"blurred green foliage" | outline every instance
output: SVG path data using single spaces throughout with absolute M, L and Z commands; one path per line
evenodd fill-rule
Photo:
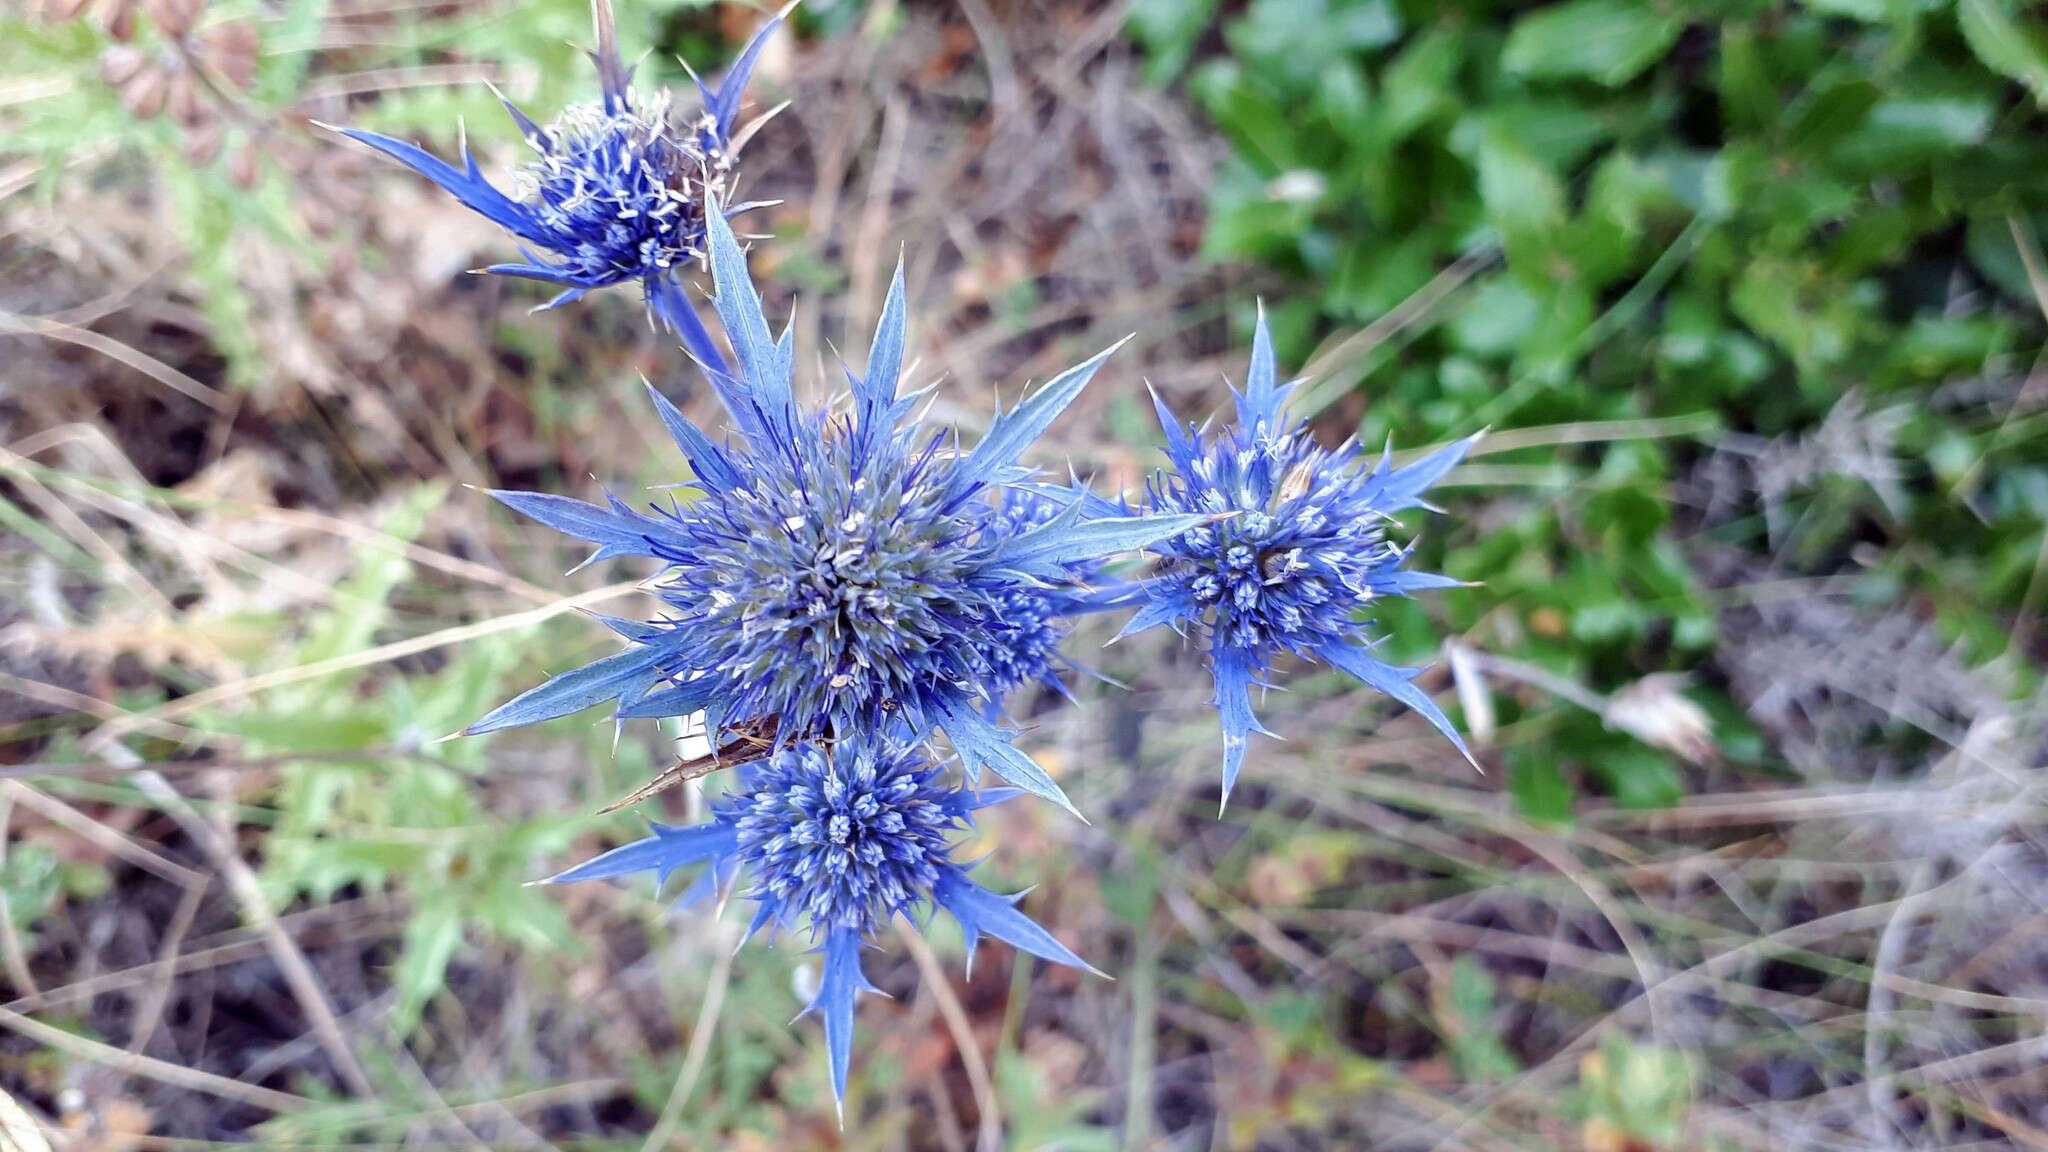
M 1898 466 L 1896 491 L 1879 491 L 1815 450 L 1813 479 L 1786 492 L 1774 518 L 1752 503 L 1713 527 L 1712 542 L 1769 553 L 1783 575 L 1851 574 L 1873 607 L 1919 596 L 1974 663 L 2001 656 L 2033 575 L 2048 504 L 2048 439 L 2018 401 L 2044 328 L 2026 266 L 2048 217 L 2048 26 L 2035 11 L 1998 0 L 1707 0 L 1662 4 L 1591 0 L 1535 5 L 1473 0 L 1258 0 L 1219 19 L 1215 0 L 1142 0 L 1130 19 L 1159 83 L 1179 75 L 1235 148 L 1217 176 L 1206 243 L 1215 257 L 1254 260 L 1295 276 L 1300 288 L 1270 306 L 1285 363 L 1317 365 L 1304 402 L 1317 409 L 1363 393 L 1362 436 L 1417 446 L 1484 427 L 1550 429 L 1550 445 L 1490 457 L 1465 475 L 1495 493 L 1485 527 L 1435 528 L 1424 566 L 1486 583 L 1442 603 L 1481 643 L 1607 691 L 1644 672 L 1698 666 L 1715 640 L 1715 606 L 1679 547 L 1673 489 L 1717 430 L 1785 440 L 1811 436 L 1851 391 L 1892 440 L 1872 448 L 1879 469 Z M 1511 757 L 1514 790 L 1532 816 L 1567 814 L 1573 780 L 1589 781 L 1624 804 L 1668 804 L 1683 791 L 1675 761 L 1587 719 Z M 1446 286 L 1453 291 L 1357 355 L 1326 342 Z M 1416 604 L 1388 612 L 1393 637 L 1429 635 Z
M 551 816 L 513 822 L 486 813 L 479 778 L 486 764 L 483 741 L 432 742 L 488 710 L 522 655 L 520 637 L 492 637 L 464 645 L 451 664 L 435 673 L 385 678 L 367 692 L 357 672 L 304 680 L 259 696 L 244 709 L 201 717 L 206 726 L 240 737 L 244 749 L 265 757 L 318 756 L 281 765 L 275 819 L 264 841 L 264 877 L 277 906 L 302 897 L 328 904 L 346 889 L 375 894 L 396 885 L 413 902 L 392 982 L 398 994 L 391 1021 L 400 1036 L 413 1031 L 429 998 L 444 986 L 447 967 L 469 930 L 543 954 L 577 946 L 559 899 L 528 884 L 534 862 L 564 851 L 576 829 L 574 822 Z M 296 668 L 368 650 L 389 617 L 389 600 L 411 573 L 411 565 L 394 551 L 365 552 L 357 571 L 337 587 L 331 608 L 312 619 L 298 642 L 280 649 L 276 668 Z M 421 530 L 428 512 L 447 497 L 442 485 L 422 485 L 381 526 L 396 540 L 410 540 Z

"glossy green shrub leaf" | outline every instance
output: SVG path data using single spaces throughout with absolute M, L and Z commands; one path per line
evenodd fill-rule
M 1137 0 L 1130 8 L 1127 26 L 1133 38 L 1147 49 L 1148 55 L 1144 76 L 1146 83 L 1156 85 L 1167 83 L 1180 73 L 1187 63 L 1198 40 L 1210 25 L 1216 8 L 1216 0 Z
M 2031 468 L 2048 476 L 2048 440 L 2000 415 L 2048 332 L 2022 252 L 2048 265 L 2048 125 L 2037 100 L 2048 77 L 2048 19 L 2013 0 L 1729 0 L 1680 6 L 1577 0 L 1506 10 L 1483 4 L 1407 6 L 1347 49 L 1334 4 L 1265 2 L 1222 20 L 1227 54 L 1198 68 L 1192 86 L 1238 153 L 1219 169 L 1207 242 L 1211 255 L 1262 262 L 1294 278 L 1292 292 L 1267 293 L 1284 363 L 1305 364 L 1313 350 L 1375 321 L 1456 266 L 1462 283 L 1362 359 L 1303 391 L 1304 402 L 1333 406 L 1356 388 L 1359 435 L 1420 444 L 1494 428 L 1658 427 L 1699 418 L 1699 436 L 1527 449 L 1476 463 L 1486 483 L 1447 494 L 1487 505 L 1487 540 L 1453 520 L 1425 534 L 1426 564 L 1486 582 L 1435 605 L 1388 605 L 1390 647 L 1435 619 L 1605 693 L 1655 671 L 1698 667 L 1713 659 L 1723 610 L 1694 569 L 1710 551 L 1739 548 L 1789 573 L 1889 580 L 1873 611 L 1912 600 L 1987 651 L 1991 620 L 2012 620 L 2038 554 L 2040 516 L 2023 512 Z M 1903 476 L 1883 498 L 1862 478 L 1820 470 L 1779 494 L 1768 518 L 1752 490 L 1700 528 L 1700 470 L 1740 455 L 1714 447 L 1722 429 L 1783 455 L 1810 445 L 1852 389 L 1874 410 L 1902 405 L 1912 414 L 1888 450 Z M 1517 768 L 1509 783 L 1532 813 L 1573 785 L 1653 804 L 1684 784 L 1675 763 L 1622 757 L 1602 770 L 1586 760 L 1604 738 L 1597 724 L 1548 733 L 1549 769 Z
M 1533 754 L 1519 755 L 1510 760 L 1508 783 L 1518 811 L 1528 820 L 1538 823 L 1562 824 L 1572 822 L 1575 791 L 1560 771 L 1552 755 L 1537 749 Z
M 1956 11 L 1958 23 L 1966 43 L 1986 67 L 2027 87 L 2038 102 L 2048 103 L 2048 31 L 2034 18 L 2022 15 L 1998 0 L 1958 0 Z
M 1502 67 L 1509 73 L 1531 78 L 1584 78 L 1612 87 L 1628 83 L 1668 52 L 1684 27 L 1681 21 L 1654 6 L 1627 0 L 1570 0 L 1566 3 L 1537 10 L 1517 22 L 1502 54 Z

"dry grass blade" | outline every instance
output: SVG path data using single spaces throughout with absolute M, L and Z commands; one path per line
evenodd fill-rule
M 230 412 L 233 402 L 229 397 L 158 359 L 92 330 L 38 317 L 0 312 L 0 331 L 51 339 L 76 345 L 108 357 L 136 371 L 176 393 L 218 412 Z
M 736 952 L 735 932 L 721 920 L 716 929 L 715 958 L 709 982 L 692 1028 L 688 1048 L 676 1080 L 657 1120 L 642 1144 L 642 1152 L 656 1152 L 668 1144 L 701 1078 L 724 1006 Z
M 75 1058 L 103 1065 L 123 1074 L 137 1076 L 278 1113 L 298 1111 L 314 1105 L 309 1099 L 133 1053 L 59 1029 L 5 1008 L 0 1008 L 0 1026 Z
M 16 780 L 0 781 L 0 789 L 14 801 L 34 810 L 46 819 L 75 833 L 106 852 L 167 881 L 185 888 L 204 886 L 204 874 L 176 863 L 85 814 L 56 798 Z
M 936 955 L 911 922 L 899 912 L 895 919 L 896 932 L 919 969 L 924 989 L 933 996 L 951 1034 L 975 1098 L 979 1119 L 979 1140 L 977 1152 L 1001 1152 L 1003 1147 L 1001 1119 L 990 1072 L 966 1012 Z
M 559 600 L 544 606 L 482 622 L 454 627 L 363 651 L 229 682 L 140 712 L 127 713 L 96 730 L 87 740 L 88 748 L 101 749 L 155 721 L 237 701 L 260 692 L 357 669 L 525 627 L 637 590 L 642 582 L 628 580 Z
M 375 1089 L 343 1031 L 321 983 L 295 941 L 282 927 L 255 873 L 214 826 L 199 813 L 159 774 L 145 770 L 134 774 L 136 786 L 175 817 L 186 833 L 203 846 L 221 873 L 245 916 L 261 931 L 269 951 L 326 1052 L 352 1091 L 365 1100 L 375 1098 Z

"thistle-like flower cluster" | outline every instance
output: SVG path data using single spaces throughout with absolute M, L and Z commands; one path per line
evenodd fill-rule
M 747 767 L 743 788 L 712 805 L 710 822 L 685 828 L 653 824 L 653 834 L 550 878 L 559 882 L 654 872 L 661 881 L 680 868 L 702 864 L 706 881 L 728 885 L 744 874 L 752 883 L 745 896 L 756 905 L 749 931 L 805 928 L 824 956 L 818 992 L 806 1009 L 824 1020 L 834 1096 L 843 1100 L 850 1059 L 856 994 L 875 991 L 860 968 L 859 950 L 898 914 L 915 915 L 927 908 L 944 909 L 962 926 L 969 969 L 980 937 L 989 935 L 1047 960 L 1088 969 L 1085 962 L 1015 907 L 1017 897 L 998 895 L 977 884 L 951 858 L 951 838 L 973 827 L 973 813 L 1017 794 L 1012 788 L 975 790 L 944 782 L 944 772 L 921 743 L 899 730 L 854 741 L 794 743 Z
M 594 7 L 597 44 L 591 55 L 600 79 L 600 100 L 572 106 L 544 128 L 501 95 L 500 99 L 536 158 L 518 173 L 513 196 L 486 180 L 465 144 L 460 169 L 405 141 L 360 129 L 338 129 L 342 134 L 382 152 L 429 179 L 521 240 L 524 262 L 493 264 L 483 271 L 547 282 L 561 290 L 545 307 L 553 308 L 580 298 L 591 290 L 629 281 L 641 282 L 651 313 L 674 331 L 701 362 L 723 368 L 722 356 L 687 300 L 679 276 L 705 256 L 707 210 L 716 201 L 730 216 L 759 205 L 734 202 L 737 154 L 760 121 L 736 132 L 744 88 L 763 46 L 780 22 L 780 16 L 764 25 L 716 89 L 699 83 L 702 108 L 693 118 L 676 114 L 665 91 L 650 98 L 636 94 L 617 46 L 610 8 L 601 2 Z
M 1163 624 L 1200 630 L 1205 641 L 1223 730 L 1223 786 L 1226 797 L 1238 777 L 1250 732 L 1266 732 L 1253 713 L 1250 694 L 1282 653 L 1321 660 L 1417 711 L 1470 757 L 1451 721 L 1411 681 L 1422 669 L 1399 668 L 1370 656 L 1369 621 L 1362 616 L 1379 598 L 1460 584 L 1453 578 L 1401 569 L 1408 552 L 1386 537 L 1394 514 L 1424 505 L 1421 495 L 1461 460 L 1478 437 L 1459 441 L 1401 469 L 1392 469 L 1390 449 L 1372 466 L 1354 441 L 1332 450 L 1321 447 L 1303 422 L 1286 422 L 1280 407 L 1293 386 L 1279 384 L 1269 333 L 1261 316 L 1245 390 L 1235 394 L 1237 423 L 1213 435 L 1187 429 L 1156 399 L 1171 465 L 1149 478 L 1140 512 L 1208 515 L 1209 521 L 1155 546 L 1163 561 L 1144 586 L 1146 602 L 1123 629 L 1125 636 Z
M 618 718 L 700 717 L 727 782 L 704 824 L 664 827 L 553 878 L 564 881 L 701 868 L 692 892 L 731 893 L 746 876 L 755 932 L 805 931 L 824 959 L 814 1010 L 823 1018 L 835 1094 L 844 1099 L 856 994 L 869 990 L 859 952 L 896 918 L 944 909 L 962 924 L 969 950 L 986 934 L 1045 959 L 1085 967 L 1079 957 L 1002 897 L 972 882 L 951 852 L 980 809 L 1026 792 L 1072 809 L 1056 780 L 1014 744 L 1002 710 L 1011 691 L 1033 682 L 1064 691 L 1061 646 L 1077 616 L 1135 607 L 1126 635 L 1164 624 L 1199 636 L 1214 676 L 1227 796 L 1257 725 L 1250 694 L 1288 654 L 1325 661 L 1416 710 L 1464 749 L 1449 721 L 1403 670 L 1371 657 L 1367 614 L 1378 598 L 1457 583 L 1407 570 L 1388 528 L 1467 452 L 1463 441 L 1401 469 L 1367 461 L 1352 444 L 1325 450 L 1302 423 L 1285 421 L 1270 339 L 1261 319 L 1235 427 L 1188 431 L 1161 406 L 1169 461 L 1134 504 L 1043 481 L 1020 459 L 1098 372 L 1109 350 L 1053 377 L 966 446 L 916 413 L 921 393 L 903 391 L 908 305 L 899 267 L 861 373 L 849 368 L 850 402 L 826 407 L 798 401 L 791 333 L 773 334 L 725 208 L 740 90 L 763 42 L 757 37 L 693 122 L 677 125 L 660 99 L 640 102 L 616 53 L 607 0 L 596 0 L 602 102 L 543 129 L 512 111 L 539 157 L 520 200 L 496 191 L 466 154 L 459 170 L 399 140 L 347 133 L 405 162 L 546 254 L 490 270 L 562 284 L 556 304 L 594 288 L 635 278 L 701 367 L 725 410 L 725 428 L 700 428 L 652 387 L 648 399 L 690 470 L 665 500 L 639 507 L 608 494 L 601 505 L 545 493 L 493 492 L 511 508 L 595 547 L 591 561 L 636 556 L 660 566 L 650 586 L 664 608 L 653 620 L 601 619 L 627 642 L 621 652 L 549 679 L 482 717 L 467 733 L 493 732 L 611 703 Z M 706 265 L 730 357 L 697 321 L 682 273 Z M 984 768 L 1012 786 L 981 789 Z
M 634 645 L 623 654 L 551 680 L 494 711 L 468 729 L 472 734 L 552 718 L 610 698 L 623 718 L 703 714 L 712 731 L 773 726 L 782 739 L 855 740 L 902 722 L 920 740 L 942 733 L 972 774 L 987 766 L 1020 788 L 1070 807 L 1062 790 L 987 714 L 1019 674 L 1045 674 L 1044 626 L 1019 628 L 1018 606 L 1043 614 L 1079 572 L 1202 523 L 1202 514 L 1106 515 L 1084 522 L 1078 499 L 1050 517 L 1000 512 L 1010 501 L 1038 500 L 1017 457 L 1084 388 L 1108 352 L 1060 375 L 994 423 L 971 451 L 951 448 L 948 435 L 906 418 L 917 397 L 898 395 L 907 317 L 899 269 L 862 376 L 853 374 L 853 410 L 839 416 L 794 400 L 789 333 L 774 339 L 731 228 L 714 212 L 708 226 L 717 311 L 734 349 L 737 371 L 710 376 L 745 444 L 717 443 L 651 388 L 649 397 L 694 474 L 695 498 L 640 511 L 613 497 L 604 507 L 549 494 L 495 492 L 496 498 L 545 524 L 599 546 L 592 559 L 642 555 L 666 564 L 654 588 L 672 612 L 658 621 L 611 622 Z

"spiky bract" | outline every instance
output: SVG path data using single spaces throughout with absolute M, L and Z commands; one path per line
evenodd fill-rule
M 922 740 L 942 730 L 972 772 L 988 765 L 1014 784 L 1064 805 L 1064 794 L 984 713 L 1016 677 L 1045 667 L 1043 630 L 1019 628 L 1018 604 L 1069 586 L 1077 569 L 1196 524 L 1200 516 L 1114 517 L 1083 523 L 1076 503 L 1024 523 L 999 511 L 1030 479 L 1016 458 L 1079 392 L 1109 353 L 1060 375 L 994 424 L 970 451 L 954 450 L 945 434 L 907 417 L 916 397 L 898 396 L 905 332 L 904 292 L 899 269 L 863 376 L 854 376 L 851 413 L 834 416 L 793 399 L 789 334 L 773 339 L 734 236 L 715 211 L 708 221 L 717 306 L 735 355 L 734 371 L 709 373 L 746 445 L 717 444 L 656 393 L 652 402 L 694 471 L 695 498 L 642 512 L 612 498 L 608 507 L 528 493 L 495 493 L 504 502 L 562 531 L 599 545 L 597 558 L 637 554 L 666 562 L 656 590 L 671 612 L 653 622 L 612 622 L 636 647 L 535 689 L 471 726 L 482 732 L 551 717 L 611 698 L 625 717 L 706 714 L 714 729 L 773 723 L 784 740 L 862 737 L 902 721 Z
M 972 828 L 973 812 L 1015 794 L 1011 789 L 970 790 L 943 783 L 943 771 L 913 738 L 899 729 L 884 740 L 793 743 L 750 767 L 744 789 L 713 804 L 710 822 L 690 827 L 653 826 L 653 833 L 551 878 L 559 882 L 653 872 L 662 880 L 680 868 L 703 863 L 713 884 L 731 884 L 739 874 L 752 879 L 746 896 L 758 905 L 750 928 L 806 928 L 824 958 L 819 991 L 807 1009 L 824 1018 L 834 1095 L 843 1100 L 848 1068 L 856 993 L 872 990 L 860 968 L 859 953 L 900 912 L 913 917 L 928 907 L 944 908 L 960 922 L 967 943 L 969 966 L 981 935 L 993 936 L 1046 960 L 1086 968 L 1086 962 L 1014 907 L 1017 897 L 999 895 L 974 883 L 950 858 L 952 834 Z
M 643 284 L 650 310 L 682 338 L 695 357 L 721 368 L 723 359 L 683 293 L 679 275 L 705 255 L 707 206 L 726 203 L 731 214 L 752 206 L 734 204 L 735 164 L 744 135 L 734 131 L 742 91 L 765 41 L 781 20 L 769 21 L 737 59 L 719 88 L 699 85 L 703 108 L 690 118 L 673 113 L 666 91 L 647 98 L 636 93 L 615 41 L 608 0 L 594 0 L 598 45 L 592 56 L 600 78 L 600 100 L 568 107 L 552 125 L 542 127 L 506 100 L 504 105 L 536 158 L 519 173 L 514 195 L 508 195 L 483 177 L 465 143 L 458 168 L 405 141 L 358 129 L 340 131 L 419 172 L 521 240 L 524 262 L 490 265 L 488 272 L 544 281 L 562 289 L 546 306 L 559 306 L 596 289 L 632 280 Z
M 1448 577 L 1400 569 L 1407 552 L 1386 537 L 1391 515 L 1423 505 L 1422 493 L 1462 459 L 1475 438 L 1458 442 L 1404 468 L 1394 469 L 1387 455 L 1372 465 L 1354 442 L 1325 450 L 1301 422 L 1285 423 L 1279 407 L 1292 386 L 1278 384 L 1269 333 L 1260 318 L 1245 391 L 1236 395 L 1238 423 L 1215 434 L 1187 428 L 1160 404 L 1171 466 L 1148 481 L 1143 508 L 1152 513 L 1207 513 L 1212 520 L 1153 546 L 1163 559 L 1144 587 L 1147 601 L 1124 629 L 1125 635 L 1162 624 L 1198 629 L 1207 645 L 1224 736 L 1223 780 L 1226 797 L 1239 772 L 1250 731 L 1266 732 L 1251 711 L 1250 690 L 1283 652 L 1320 659 L 1415 709 L 1464 751 L 1463 741 L 1438 707 L 1409 681 L 1421 670 L 1395 667 L 1371 657 L 1371 621 L 1363 615 L 1379 597 L 1459 584 Z

